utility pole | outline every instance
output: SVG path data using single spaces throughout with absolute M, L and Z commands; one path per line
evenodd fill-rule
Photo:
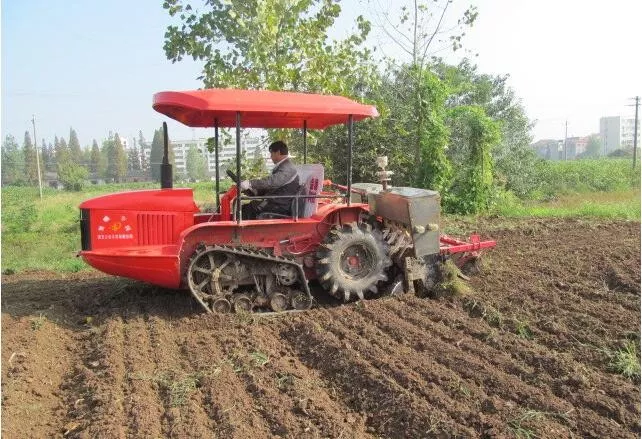
M 640 101 L 640 97 L 636 95 L 635 100 L 635 113 L 634 126 L 633 149 L 633 169 L 635 169 L 636 163 L 637 137 L 638 139 L 638 110 Z
M 42 200 L 42 189 L 41 174 L 39 157 L 38 148 L 38 143 L 36 135 L 35 120 L 35 115 L 32 115 L 32 120 L 34 135 L 34 145 L 36 153 L 38 178 L 40 199 Z
M 566 140 L 568 137 L 568 118 L 566 121 L 566 128 L 564 131 L 564 161 L 568 160 L 568 155 L 566 147 Z

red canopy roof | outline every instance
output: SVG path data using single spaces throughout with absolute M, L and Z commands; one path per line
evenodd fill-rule
M 216 118 L 220 127 L 236 127 L 236 111 L 241 112 L 241 126 L 257 128 L 302 128 L 305 120 L 309 129 L 320 129 L 333 125 L 346 123 L 350 114 L 355 121 L 370 117 L 378 117 L 378 112 L 374 106 L 361 104 L 344 97 L 327 95 L 259 90 L 214 89 L 187 91 L 168 91 L 156 93 L 153 99 L 153 109 L 190 127 L 213 127 Z

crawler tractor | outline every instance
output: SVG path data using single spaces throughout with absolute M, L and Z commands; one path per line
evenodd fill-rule
M 495 241 L 481 241 L 475 234 L 466 242 L 442 235 L 439 228 L 440 198 L 437 192 L 418 188 L 390 187 L 386 159 L 378 159 L 380 183 L 352 183 L 353 123 L 377 115 L 377 108 L 337 96 L 253 90 L 207 89 L 193 91 L 156 93 L 152 102 L 155 110 L 190 127 L 214 127 L 216 207 L 214 212 L 200 211 L 194 201 L 192 189 L 172 189 L 172 170 L 168 160 L 168 137 L 165 123 L 165 152 L 161 169 L 161 189 L 124 192 L 89 199 L 80 205 L 80 218 L 82 249 L 78 254 L 90 265 L 106 273 L 130 278 L 173 289 L 187 289 L 206 312 L 280 311 L 309 309 L 313 303 L 309 282 L 316 279 L 327 293 L 347 302 L 370 296 L 429 290 L 434 282 L 438 266 L 455 253 L 459 264 L 477 257 L 480 251 L 495 246 Z M 287 128 L 301 130 L 303 134 L 303 163 L 297 166 L 301 187 L 292 200 L 292 217 L 263 212 L 258 219 L 246 220 L 241 217 L 241 205 L 244 201 L 263 198 L 239 193 L 242 128 Z M 347 181 L 344 186 L 324 179 L 323 165 L 307 163 L 307 129 L 320 129 L 339 124 L 347 126 L 346 158 Z M 235 184 L 221 196 L 218 151 L 220 127 L 236 129 L 236 172 L 227 171 Z

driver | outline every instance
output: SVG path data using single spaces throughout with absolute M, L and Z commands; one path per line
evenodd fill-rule
M 276 141 L 269 146 L 269 150 L 272 160 L 275 165 L 270 175 L 262 179 L 245 180 L 241 181 L 240 186 L 241 191 L 250 190 L 255 196 L 268 195 L 297 195 L 299 188 L 299 177 L 295 167 L 288 155 L 288 146 L 282 141 Z M 261 212 L 268 212 L 291 216 L 292 198 L 275 198 L 277 199 L 254 200 L 249 203 L 242 206 L 242 219 L 256 219 Z

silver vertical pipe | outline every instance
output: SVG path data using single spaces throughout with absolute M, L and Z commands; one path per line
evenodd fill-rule
M 219 133 L 218 118 L 215 118 L 215 176 L 216 184 L 215 182 L 216 190 L 216 209 L 220 214 L 220 189 L 219 162 Z
M 304 164 L 308 163 L 307 162 L 307 120 L 304 120 L 303 129 L 303 140 L 304 160 Z
M 349 115 L 348 120 L 348 158 L 347 181 L 347 205 L 350 206 L 351 204 L 351 196 L 352 174 L 352 165 L 353 143 L 353 115 Z
M 241 179 L 241 131 L 241 122 L 240 113 L 238 110 L 236 113 L 236 167 L 237 183 L 236 181 L 237 189 L 237 194 L 236 213 L 237 223 L 240 224 L 241 220 L 241 199 L 240 201 L 241 193 L 240 189 Z

